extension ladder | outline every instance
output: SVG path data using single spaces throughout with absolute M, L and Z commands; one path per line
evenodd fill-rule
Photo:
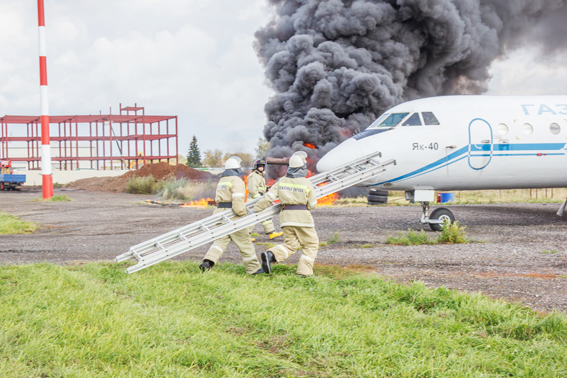
M 132 273 L 176 256 L 230 234 L 273 217 L 279 213 L 281 205 L 275 204 L 259 213 L 253 213 L 253 208 L 260 198 L 246 202 L 246 207 L 251 213 L 240 218 L 230 209 L 185 226 L 131 247 L 129 251 L 115 258 L 116 263 L 132 258 L 137 260 L 137 264 L 127 268 L 126 273 Z M 389 164 L 396 164 L 395 160 L 391 160 L 381 163 L 375 160 L 382 155 L 376 152 L 329 171 L 312 176 L 308 178 L 316 188 L 317 198 L 321 198 L 338 191 L 368 180 L 384 172 Z

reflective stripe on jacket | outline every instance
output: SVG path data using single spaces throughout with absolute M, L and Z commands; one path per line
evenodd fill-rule
M 314 187 L 308 179 L 304 178 L 294 178 L 282 177 L 265 195 L 254 207 L 254 212 L 260 212 L 266 208 L 277 199 L 279 198 L 282 205 L 306 205 L 308 210 L 285 210 L 280 212 L 279 218 L 281 227 L 287 226 L 314 227 L 314 222 L 309 210 L 313 208 L 317 205 L 317 201 Z
M 245 205 L 245 186 L 243 180 L 237 176 L 228 176 L 221 178 L 217 186 L 215 200 L 217 203 L 226 202 L 232 202 L 232 209 L 237 215 L 242 216 L 246 215 L 247 211 Z
M 266 182 L 264 176 L 260 171 L 254 170 L 249 175 L 247 179 L 247 187 L 249 194 L 247 199 L 255 199 L 260 197 L 264 193 L 266 193 L 267 189 Z

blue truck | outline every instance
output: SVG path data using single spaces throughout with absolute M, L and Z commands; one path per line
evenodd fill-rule
M 6 160 L 0 160 L 0 190 L 19 190 L 18 187 L 24 184 L 26 180 L 26 176 L 21 174 L 13 174 L 12 166 L 10 161 Z

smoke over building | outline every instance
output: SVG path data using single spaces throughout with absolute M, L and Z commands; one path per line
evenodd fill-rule
M 264 66 L 268 82 L 276 93 L 265 106 L 268 122 L 263 131 L 271 146 L 269 156 L 279 157 L 288 156 L 294 151 L 305 150 L 315 160 L 358 130 L 363 130 L 385 110 L 404 101 L 429 96 L 453 94 L 480 94 L 486 90 L 490 64 L 497 58 L 529 41 L 541 46 L 542 54 L 565 48 L 567 11 L 566 0 L 268 0 L 275 11 L 274 20 L 257 32 L 255 48 Z

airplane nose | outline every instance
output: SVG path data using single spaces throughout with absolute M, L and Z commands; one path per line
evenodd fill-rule
M 364 156 L 362 149 L 358 141 L 353 138 L 350 138 L 345 141 L 322 157 L 317 164 L 317 172 L 325 172 L 343 165 L 346 163 Z

